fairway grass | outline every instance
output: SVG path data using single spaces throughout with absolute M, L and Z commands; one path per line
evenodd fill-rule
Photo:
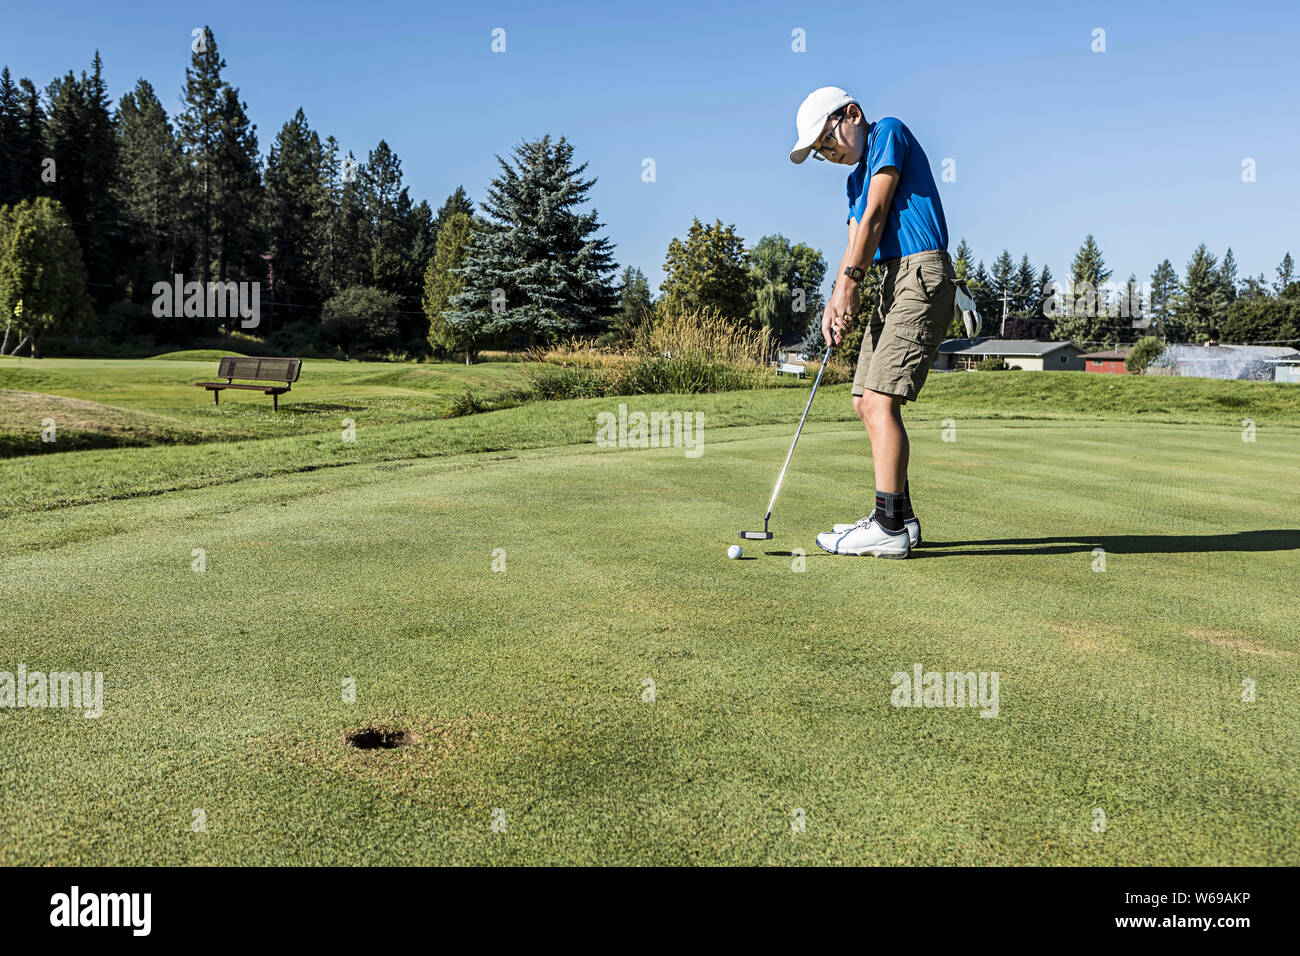
M 806 391 L 634 398 L 632 408 L 707 409 L 704 454 L 594 446 L 595 416 L 623 399 L 535 405 L 445 421 L 385 421 L 345 444 L 331 431 L 211 444 L 34 455 L 2 463 L 6 535 L 0 555 L 0 669 L 103 671 L 104 714 L 93 720 L 65 710 L 0 710 L 0 864 L 614 863 L 863 864 L 1299 864 L 1300 645 L 1294 624 L 1300 443 L 1283 406 L 1179 408 L 1166 390 L 1167 415 L 1210 420 L 1180 424 L 1139 421 L 1133 408 L 1072 413 L 1050 407 L 953 414 L 958 376 L 936 376 L 909 419 L 912 492 L 926 543 L 904 562 L 826 556 L 812 546 L 815 533 L 870 510 L 868 447 L 840 386 L 819 399 L 777 504 L 774 541 L 746 543 L 746 561 L 724 557 L 738 530 L 760 521 Z M 891 707 L 891 674 L 924 670 L 999 673 L 999 710 Z M 369 724 L 405 730 L 413 743 L 389 751 L 356 751 L 344 736 Z M 1260 422 L 1254 442 L 1242 442 L 1242 416 Z M 1026 372 L 1002 388 L 1042 388 Z

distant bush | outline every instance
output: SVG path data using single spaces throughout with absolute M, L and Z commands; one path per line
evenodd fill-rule
M 311 322 L 299 320 L 286 323 L 274 330 L 267 340 L 270 350 L 278 354 L 296 357 L 325 357 L 332 356 L 335 350 L 326 340 L 319 325 Z
M 1125 368 L 1132 374 L 1139 375 L 1144 374 L 1151 364 L 1164 350 L 1163 344 L 1154 336 L 1147 336 L 1138 340 L 1133 347 L 1125 360 Z
M 338 345 L 347 354 L 374 352 L 382 353 L 397 350 L 398 323 L 396 319 L 399 303 L 395 296 L 373 287 L 354 286 L 327 300 L 322 309 L 321 332 L 330 343 Z
M 999 356 L 988 356 L 975 365 L 975 370 L 980 371 L 1007 371 L 1010 367 L 1005 359 Z

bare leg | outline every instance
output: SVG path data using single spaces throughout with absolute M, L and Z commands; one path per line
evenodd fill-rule
M 902 494 L 906 483 L 910 452 L 910 444 L 901 416 L 901 400 L 896 396 L 868 390 L 861 396 L 853 397 L 854 410 L 865 425 L 870 440 L 874 470 L 875 491 Z

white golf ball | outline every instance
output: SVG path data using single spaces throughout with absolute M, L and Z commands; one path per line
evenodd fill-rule
M 728 548 L 727 554 L 730 559 L 739 559 L 742 555 L 742 548 L 738 545 L 733 545 Z

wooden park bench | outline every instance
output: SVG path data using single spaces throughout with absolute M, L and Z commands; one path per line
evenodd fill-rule
M 302 360 L 295 358 L 224 356 L 220 360 L 217 378 L 225 378 L 226 382 L 200 382 L 195 384 L 212 392 L 214 397 L 214 405 L 219 403 L 219 392 L 226 388 L 259 391 L 273 397 L 273 410 L 278 412 L 278 395 L 289 392 L 292 383 L 298 380 Z M 235 378 L 247 382 L 269 382 L 284 383 L 275 385 L 235 383 Z
M 777 375 L 784 373 L 796 375 L 801 378 L 805 377 L 807 372 L 806 366 L 792 363 L 780 363 L 777 369 Z

